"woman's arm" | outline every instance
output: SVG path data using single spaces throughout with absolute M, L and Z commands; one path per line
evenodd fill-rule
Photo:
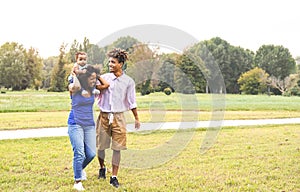
M 75 76 L 77 75 L 73 75 L 73 83 L 70 83 L 68 87 L 70 92 L 74 93 L 80 90 L 81 88 L 80 82 L 79 81 L 77 77 Z
M 110 85 L 106 80 L 101 77 L 100 77 L 97 79 L 101 82 L 100 83 L 99 85 L 96 85 L 96 88 L 101 91 L 102 90 L 108 88 Z

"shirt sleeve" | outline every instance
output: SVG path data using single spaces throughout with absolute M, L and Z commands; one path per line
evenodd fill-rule
M 130 110 L 136 108 L 137 106 L 136 99 L 135 84 L 133 80 L 131 80 L 128 88 L 127 95 L 127 99 L 129 107 Z

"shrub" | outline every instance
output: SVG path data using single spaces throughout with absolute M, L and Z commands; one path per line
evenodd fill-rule
M 164 92 L 166 95 L 170 95 L 172 92 L 171 88 L 168 87 L 164 89 Z

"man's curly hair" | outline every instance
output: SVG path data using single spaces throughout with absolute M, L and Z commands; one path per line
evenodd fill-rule
M 128 53 L 126 51 L 119 48 L 116 48 L 112 50 L 107 53 L 107 56 L 110 57 L 118 59 L 119 64 L 120 63 L 123 63 L 124 65 L 125 61 L 129 60 L 128 59 Z

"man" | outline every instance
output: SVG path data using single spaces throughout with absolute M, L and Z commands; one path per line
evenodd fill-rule
M 112 175 L 110 178 L 110 184 L 118 189 L 119 183 L 117 177 L 121 156 L 120 150 L 126 150 L 126 124 L 124 114 L 125 111 L 131 110 L 135 119 L 135 128 L 139 130 L 140 126 L 135 95 L 135 83 L 132 78 L 125 74 L 122 69 L 125 62 L 128 58 L 128 54 L 124 50 L 118 49 L 114 49 L 107 54 L 109 61 L 109 71 L 111 72 L 100 76 L 110 84 L 109 88 L 101 91 L 98 97 L 98 104 L 100 111 L 97 122 L 97 142 L 98 158 L 100 166 L 98 178 L 106 179 L 106 168 L 104 163 L 105 155 L 105 149 L 109 148 L 110 146 L 113 151 L 112 160 Z

